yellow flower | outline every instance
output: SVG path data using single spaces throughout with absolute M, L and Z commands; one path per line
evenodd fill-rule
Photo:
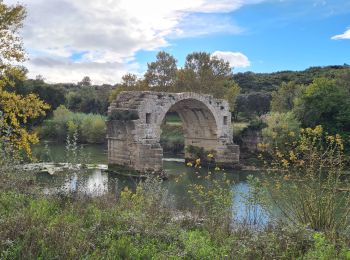
M 290 151 L 289 156 L 290 154 L 290 160 L 293 161 L 297 160 L 297 158 L 293 151 Z
M 276 152 L 277 157 L 282 158 L 283 156 L 283 154 L 279 151 Z
M 214 170 L 216 171 L 220 171 L 220 168 L 216 166 Z
M 291 137 L 295 137 L 295 132 L 291 131 L 290 133 L 289 131 L 289 136 Z
M 195 160 L 195 167 L 199 167 L 201 162 L 201 159 L 199 158 Z
M 289 165 L 289 163 L 286 159 L 282 159 L 282 161 L 281 161 L 283 166 L 286 167 L 290 166 Z
M 321 136 L 323 131 L 323 129 L 321 125 L 317 125 L 314 129 L 313 131 L 315 135 Z
M 332 136 L 327 136 L 328 141 L 331 143 L 335 142 L 334 141 L 334 137 Z
M 275 186 L 278 191 L 281 187 L 281 185 L 278 181 L 275 185 Z
M 338 134 L 336 134 L 335 140 L 337 145 L 339 146 L 342 151 L 343 149 L 344 145 L 343 147 L 343 142 L 341 136 Z
M 192 162 L 187 162 L 187 164 L 185 164 L 189 167 L 192 167 L 193 166 Z
M 206 156 L 209 158 L 213 158 L 215 156 L 211 153 L 210 153 Z

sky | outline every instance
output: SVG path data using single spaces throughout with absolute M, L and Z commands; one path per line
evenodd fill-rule
M 158 51 L 166 51 L 177 59 L 179 68 L 183 66 L 187 54 L 197 51 L 204 51 L 230 62 L 234 73 L 247 71 L 260 72 L 271 72 L 285 70 L 302 70 L 312 66 L 341 65 L 345 63 L 350 64 L 350 0 L 131 0 L 3 0 L 7 4 L 14 4 L 18 2 L 26 7 L 28 13 L 21 32 L 28 59 L 25 64 L 29 71 L 28 76 L 33 79 L 38 75 L 43 76 L 46 82 L 55 83 L 78 82 L 85 76 L 89 76 L 94 84 L 117 84 L 125 73 L 134 73 L 140 76 L 147 70 L 147 63 L 154 61 Z

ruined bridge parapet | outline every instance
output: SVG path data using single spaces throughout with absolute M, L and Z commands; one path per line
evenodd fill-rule
M 126 166 L 141 172 L 148 171 L 158 171 L 162 170 L 163 166 L 162 160 L 163 156 L 163 150 L 160 145 L 161 125 L 167 112 L 172 111 L 177 112 L 183 122 L 185 142 L 185 146 L 192 145 L 202 147 L 206 150 L 212 150 L 216 151 L 216 162 L 221 164 L 230 165 L 239 162 L 239 147 L 233 143 L 232 138 L 231 119 L 231 115 L 228 104 L 225 100 L 216 99 L 209 95 L 205 95 L 194 93 L 172 93 L 164 92 L 130 91 L 125 92 L 121 92 L 118 96 L 111 104 L 108 110 L 107 134 L 108 144 L 108 156 L 109 164 Z

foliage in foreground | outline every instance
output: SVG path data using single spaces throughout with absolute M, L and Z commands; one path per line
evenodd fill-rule
M 301 227 L 275 223 L 262 229 L 252 229 L 246 226 L 230 224 L 232 196 L 222 184 L 226 182 L 224 177 L 219 181 L 212 183 L 212 178 L 207 176 L 209 185 L 191 186 L 190 190 L 195 203 L 193 212 L 180 212 L 169 206 L 171 198 L 159 180 L 151 179 L 137 185 L 136 190 L 124 189 L 117 197 L 109 195 L 93 198 L 76 194 L 40 195 L 37 190 L 38 185 L 34 176 L 25 175 L 23 181 L 17 181 L 14 189 L 13 179 L 22 180 L 12 174 L 7 175 L 2 172 L 0 186 L 2 192 L 0 196 L 0 258 L 5 259 L 27 258 L 64 259 L 103 258 L 126 259 L 166 259 L 170 258 L 203 259 L 294 259 L 298 258 L 309 259 L 321 258 L 326 259 L 345 259 L 349 254 L 345 241 L 339 240 L 336 245 L 322 233 L 314 232 Z
M 283 216 L 291 222 L 298 225 L 307 226 L 313 230 L 325 232 L 329 237 L 336 238 L 343 235 L 349 236 L 350 232 L 350 204 L 349 175 L 345 168 L 343 151 L 344 147 L 343 142 L 340 135 L 329 135 L 323 131 L 321 125 L 314 128 L 302 129 L 299 137 L 289 142 L 282 151 L 279 146 L 273 147 L 271 152 L 272 160 L 267 165 L 268 176 L 265 181 L 266 186 L 274 205 L 278 207 Z
M 0 48 L 0 142 L 5 142 L 10 143 L 15 151 L 24 150 L 29 157 L 31 154 L 30 144 L 37 143 L 38 139 L 35 133 L 31 133 L 25 126 L 29 120 L 33 119 L 45 114 L 45 110 L 50 107 L 33 94 L 23 96 L 18 94 L 14 91 L 15 81 L 24 79 L 23 69 L 12 65 L 14 63 L 21 63 L 26 59 L 22 45 L 21 39 L 18 35 L 18 31 L 22 27 L 22 23 L 26 14 L 24 7 L 18 4 L 11 6 L 7 5 L 0 1 L 0 37 L 1 41 Z

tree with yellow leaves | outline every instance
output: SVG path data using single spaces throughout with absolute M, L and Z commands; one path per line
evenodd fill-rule
M 15 80 L 22 80 L 26 77 L 22 68 L 13 64 L 18 64 L 26 60 L 25 54 L 23 49 L 21 37 L 19 36 L 18 32 L 21 27 L 26 14 L 25 8 L 21 5 L 7 5 L 0 0 L 0 90 L 0 145 L 8 144 L 16 151 L 24 150 L 29 157 L 31 153 L 30 145 L 38 142 L 37 134 L 29 132 L 25 127 L 29 120 L 45 114 L 45 110 L 50 107 L 39 99 L 36 95 L 32 94 L 24 96 L 16 93 L 15 84 Z

